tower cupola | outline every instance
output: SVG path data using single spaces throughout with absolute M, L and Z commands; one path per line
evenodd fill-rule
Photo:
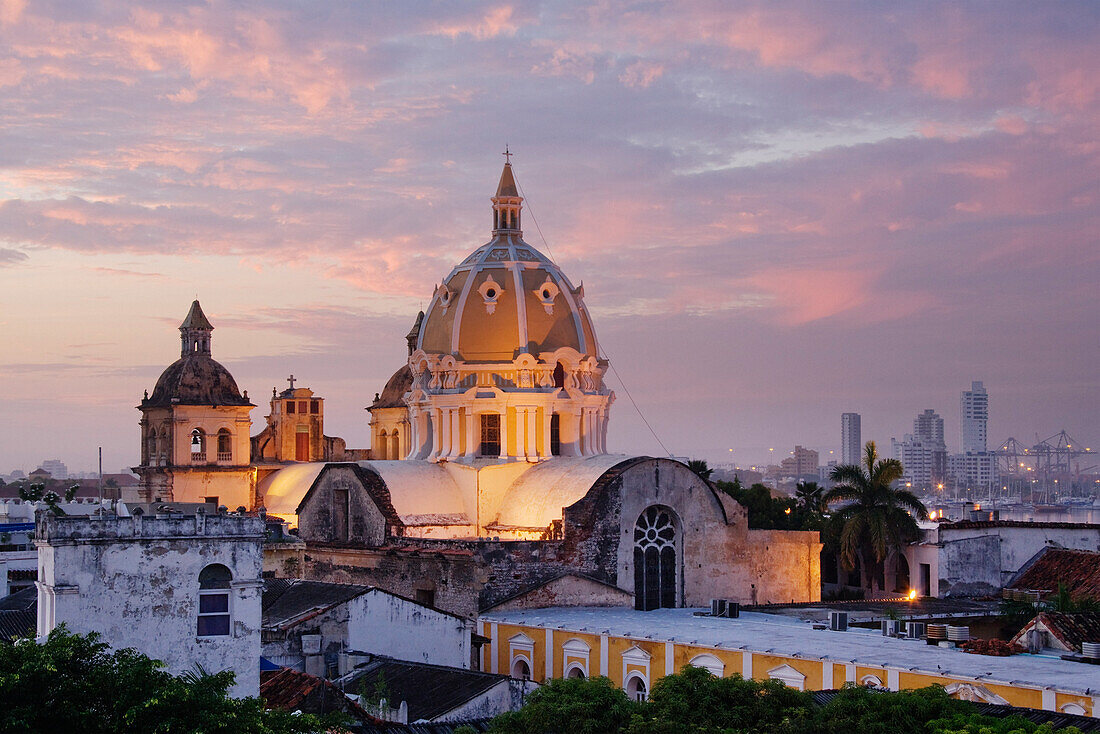
M 506 148 L 505 155 L 507 160 L 501 175 L 496 194 L 492 197 L 493 209 L 493 234 L 522 234 L 520 219 L 523 199 L 519 194 L 510 163 L 510 152 Z
M 185 319 L 179 328 L 181 335 L 181 357 L 186 357 L 192 354 L 198 354 L 206 356 L 211 356 L 211 333 L 214 328 L 203 312 L 198 300 L 194 300 Z

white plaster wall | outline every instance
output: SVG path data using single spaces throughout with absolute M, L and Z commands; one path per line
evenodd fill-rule
M 999 554 L 987 561 L 992 565 L 984 575 L 995 586 L 1003 586 L 1037 553 L 1045 547 L 1052 546 L 1080 550 L 1100 551 L 1100 529 L 1084 526 L 1077 528 L 1044 527 L 1038 524 L 1034 527 L 939 528 L 938 541 L 945 546 L 940 554 L 941 578 L 962 578 L 967 575 L 966 569 L 958 568 L 948 546 L 959 541 L 987 537 L 998 538 Z
M 392 657 L 399 660 L 428 663 L 468 669 L 471 664 L 470 638 L 473 627 L 471 622 L 375 589 L 349 602 L 348 643 L 350 649 Z
M 72 632 L 98 632 L 114 649 L 131 647 L 148 656 L 164 661 L 169 672 L 179 675 L 201 666 L 210 673 L 231 669 L 236 675 L 232 696 L 258 696 L 261 612 L 262 521 L 256 518 L 223 517 L 191 518 L 49 518 L 39 536 L 39 637 L 63 622 Z M 222 563 L 234 573 L 229 604 L 233 622 L 229 637 L 197 637 L 198 573 L 210 563 Z
M 520 706 L 515 705 L 514 698 L 510 683 L 507 679 L 502 679 L 499 683 L 486 691 L 481 695 L 450 711 L 437 717 L 432 721 L 441 722 L 455 722 L 491 718 L 509 711 L 517 710 Z

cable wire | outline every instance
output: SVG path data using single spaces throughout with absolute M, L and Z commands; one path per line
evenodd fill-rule
M 634 399 L 606 350 L 601 347 L 601 351 L 623 389 L 627 397 L 643 422 L 653 437 L 668 456 L 672 458 L 672 454 L 661 440 Z M 526 195 L 517 177 L 516 183 L 521 196 L 527 204 L 527 208 L 541 240 L 551 261 L 556 265 L 557 264 L 547 240 L 541 230 L 529 199 Z M 516 174 L 513 170 L 513 179 Z

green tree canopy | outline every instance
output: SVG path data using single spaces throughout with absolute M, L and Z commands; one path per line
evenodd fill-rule
M 692 734 L 970 734 L 1055 734 L 1050 725 L 1039 725 L 1017 716 L 999 718 L 978 714 L 971 703 L 950 698 L 939 686 L 897 693 L 848 684 L 823 706 L 814 704 L 810 695 L 787 687 L 778 681 L 752 681 L 737 676 L 718 678 L 704 670 L 688 666 L 676 674 L 658 679 L 647 702 L 632 702 L 606 678 L 554 680 L 533 693 L 522 710 L 495 718 L 489 730 L 490 734 Z M 1059 734 L 1081 734 L 1073 727 L 1058 730 Z
M 59 625 L 41 645 L 30 639 L 21 639 L 0 649 L 0 734 L 36 732 L 79 732 L 83 734 L 131 734 L 189 732 L 215 733 L 296 734 L 340 730 L 341 717 L 321 718 L 265 709 L 260 698 L 234 699 L 226 694 L 235 679 L 232 672 L 209 674 L 199 671 L 178 677 L 165 672 L 161 663 L 131 649 L 113 650 L 94 633 L 87 635 L 72 634 Z
M 605 676 L 588 679 L 555 679 L 540 687 L 531 694 L 520 711 L 503 714 L 495 719 L 489 731 L 493 734 L 605 734 L 624 731 L 639 704 L 630 701 L 623 690 L 616 687 Z

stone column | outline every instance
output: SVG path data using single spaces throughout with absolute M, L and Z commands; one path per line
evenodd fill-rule
M 450 443 L 449 453 L 447 454 L 448 458 L 453 459 L 458 458 L 462 453 L 460 426 L 460 421 L 459 408 L 449 408 L 450 418 Z
M 475 415 L 472 408 L 466 407 L 466 440 L 465 457 L 471 458 L 477 455 L 477 444 L 475 436 Z
M 552 455 L 550 441 L 552 411 L 549 406 L 545 406 L 543 410 L 542 425 L 542 441 L 538 447 L 538 455 L 542 458 L 550 457 Z
M 527 433 L 526 450 L 526 455 L 530 458 L 537 456 L 537 439 L 536 426 L 537 408 L 533 407 L 525 408 L 527 424 L 526 429 Z
M 515 456 L 522 457 L 526 455 L 526 441 L 527 443 L 526 428 L 527 424 L 526 417 L 527 408 L 518 406 L 515 408 L 516 420 L 516 449 Z
M 508 408 L 506 404 L 501 408 L 500 417 L 500 431 L 501 453 L 501 458 L 509 456 L 508 451 Z

